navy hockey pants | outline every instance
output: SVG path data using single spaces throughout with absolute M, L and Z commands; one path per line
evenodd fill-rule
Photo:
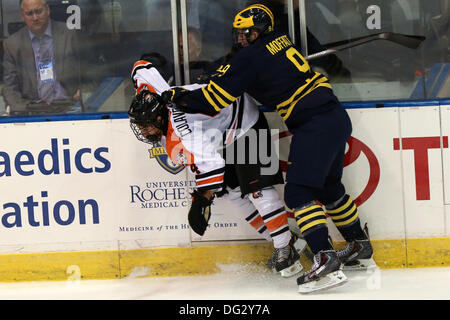
M 284 196 L 286 205 L 293 210 L 307 203 L 316 200 L 325 205 L 333 203 L 345 194 L 345 187 L 341 182 L 346 143 L 351 136 L 352 128 L 351 121 L 346 111 L 339 103 L 332 109 L 315 115 L 305 122 L 288 126 L 293 135 L 291 142 L 286 175 L 286 182 Z

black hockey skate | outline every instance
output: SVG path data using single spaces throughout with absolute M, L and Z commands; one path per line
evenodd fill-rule
M 341 263 L 335 250 L 323 250 L 314 255 L 313 261 L 313 265 L 309 271 L 303 274 L 297 279 L 298 289 L 298 293 L 308 293 L 343 285 L 347 280 L 347 278 L 341 269 Z
M 291 240 L 288 245 L 282 248 L 275 248 L 272 256 L 267 263 L 267 266 L 275 272 L 279 272 L 282 277 L 290 277 L 300 272 L 303 268 L 299 260 L 300 258 L 300 254 L 294 244 L 299 239 L 294 235 L 292 235 Z
M 344 271 L 363 270 L 371 269 L 377 267 L 372 257 L 373 255 L 373 249 L 368 236 L 367 224 L 364 228 L 365 234 L 367 235 L 367 239 L 361 240 L 357 240 L 349 242 L 345 247 L 337 252 L 338 257 L 344 265 L 343 269 Z

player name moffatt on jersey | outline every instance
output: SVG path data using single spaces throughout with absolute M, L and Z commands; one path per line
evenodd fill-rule
M 284 35 L 277 38 L 266 45 L 266 47 L 273 56 L 282 50 L 287 47 L 292 46 L 292 43 L 287 36 L 288 35 Z

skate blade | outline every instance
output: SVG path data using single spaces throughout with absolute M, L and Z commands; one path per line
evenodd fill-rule
M 344 264 L 343 269 L 343 271 L 360 271 L 369 270 L 377 268 L 377 266 L 373 258 L 368 258 L 370 259 L 360 259 Z
M 317 280 L 302 284 L 298 286 L 298 292 L 304 294 L 315 292 L 328 289 L 334 288 L 342 285 L 347 282 L 347 278 L 341 269 L 336 271 L 332 272 Z
M 293 265 L 280 271 L 281 276 L 285 278 L 287 278 L 295 275 L 302 271 L 303 267 L 299 261 L 296 261 Z

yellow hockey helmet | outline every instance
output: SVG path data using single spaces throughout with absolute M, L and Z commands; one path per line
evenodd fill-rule
M 269 8 L 261 4 L 254 4 L 249 6 L 241 11 L 235 16 L 233 24 L 233 28 L 238 29 L 250 29 L 254 28 L 258 30 L 261 34 L 272 32 L 274 29 L 274 16 Z

